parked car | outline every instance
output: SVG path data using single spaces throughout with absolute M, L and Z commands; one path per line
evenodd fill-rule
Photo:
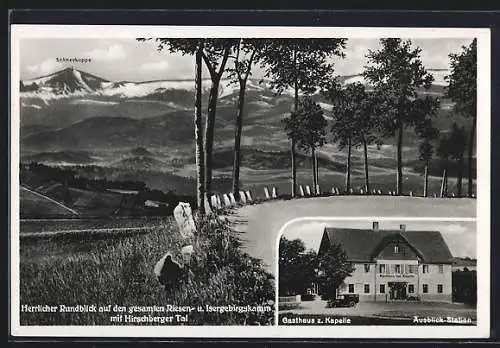
M 355 294 L 345 294 L 341 295 L 337 295 L 337 298 L 333 300 L 329 300 L 327 306 L 328 308 L 341 307 L 354 307 L 359 301 L 359 295 Z

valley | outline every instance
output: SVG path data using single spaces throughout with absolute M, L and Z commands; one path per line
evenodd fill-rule
M 68 68 L 53 74 L 36 79 L 21 82 L 21 115 L 20 152 L 22 166 L 36 163 L 63 170 L 73 170 L 76 176 L 89 180 L 130 181 L 142 183 L 148 192 L 158 191 L 176 197 L 170 204 L 176 203 L 178 197 L 188 197 L 191 202 L 195 192 L 195 175 L 193 107 L 193 81 L 185 80 L 135 82 L 121 81 L 115 82 L 75 69 Z M 289 142 L 283 129 L 282 120 L 292 107 L 292 98 L 287 91 L 277 96 L 266 81 L 250 80 L 247 88 L 242 143 L 241 183 L 243 188 L 253 190 L 255 197 L 262 197 L 264 186 L 275 185 L 281 194 L 289 195 L 291 182 Z M 105 187 L 97 187 L 91 183 L 84 187 L 68 186 L 67 182 L 42 175 L 38 183 L 32 185 L 26 175 L 21 177 L 21 185 L 34 190 L 53 185 L 60 187 L 43 193 L 50 197 L 67 201 L 68 206 L 86 216 L 109 216 L 115 214 L 143 214 L 148 197 L 140 197 L 110 191 Z M 213 163 L 214 177 L 213 192 L 223 193 L 231 191 L 236 105 L 238 89 L 224 80 L 221 85 L 217 109 Z M 370 145 L 368 150 L 371 188 L 385 192 L 395 189 L 395 139 L 386 138 L 383 146 Z M 342 189 L 345 180 L 346 150 L 340 151 L 331 141 L 318 150 L 319 180 L 323 193 L 334 187 Z M 405 191 L 421 194 L 423 182 L 423 165 L 418 158 L 418 141 L 412 129 L 406 129 L 404 139 L 404 171 Z M 447 132 L 454 120 L 470 128 L 469 120 L 451 114 L 450 102 L 443 98 L 435 123 L 442 133 Z M 364 186 L 363 152 L 361 148 L 354 148 L 352 156 L 352 184 L 356 192 Z M 298 184 L 311 185 L 311 161 L 307 153 L 298 153 Z M 439 193 L 440 181 L 444 164 L 437 157 L 431 161 L 429 191 L 430 195 Z M 35 199 L 21 194 L 21 216 L 30 217 L 41 207 Z M 427 93 L 443 95 L 443 71 L 434 71 L 436 82 Z M 321 95 L 313 96 L 323 108 L 327 119 L 331 106 Z M 203 80 L 203 105 L 207 104 L 209 81 Z M 457 170 L 452 164 L 449 169 L 451 193 Z M 345 83 L 362 79 L 357 75 L 340 77 Z M 41 216 L 66 215 L 51 208 L 50 212 Z M 154 206 L 156 213 L 162 208 Z M 34 178 L 41 173 L 31 173 Z

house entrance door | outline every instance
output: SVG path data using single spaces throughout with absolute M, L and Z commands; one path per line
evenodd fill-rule
M 407 283 L 405 282 L 389 282 L 388 285 L 390 290 L 389 291 L 389 298 L 392 300 L 405 300 L 407 297 L 407 293 L 406 289 L 407 287 Z

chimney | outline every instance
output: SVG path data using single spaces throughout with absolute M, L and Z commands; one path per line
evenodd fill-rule
M 400 230 L 401 232 L 405 232 L 406 230 L 406 225 L 404 224 L 400 224 Z
M 373 231 L 378 232 L 379 230 L 379 223 L 377 222 L 373 222 Z

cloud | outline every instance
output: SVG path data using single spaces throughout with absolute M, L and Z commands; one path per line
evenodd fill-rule
M 62 68 L 62 64 L 58 63 L 55 59 L 48 59 L 40 63 L 32 65 L 26 66 L 26 70 L 33 74 L 40 75 L 46 75 L 58 70 Z
M 83 56 L 87 56 L 96 60 L 111 62 L 112 61 L 122 60 L 122 59 L 126 58 L 126 54 L 124 49 L 122 45 L 114 44 L 105 49 L 99 48 L 95 49 L 89 52 L 83 54 Z
M 146 63 L 140 66 L 140 69 L 149 70 L 157 70 L 164 71 L 168 69 L 170 65 L 166 60 L 161 60 L 161 61 L 149 63 Z

